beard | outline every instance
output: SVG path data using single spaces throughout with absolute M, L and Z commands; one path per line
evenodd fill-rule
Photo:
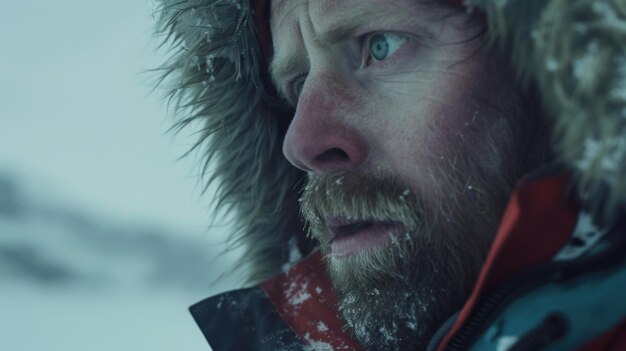
M 394 177 L 350 172 L 328 175 L 310 175 L 301 198 L 301 212 L 308 225 L 309 235 L 319 240 L 333 285 L 339 297 L 339 311 L 348 328 L 366 350 L 424 350 L 436 329 L 460 307 L 469 293 L 483 262 L 511 187 L 505 180 L 495 184 L 477 175 L 464 174 L 463 180 L 450 177 L 451 172 L 443 173 L 432 179 L 431 183 L 441 185 L 418 193 Z M 392 233 L 390 242 L 341 257 L 334 257 L 331 253 L 332 235 L 326 227 L 325 219 L 341 216 L 357 221 L 385 223 L 400 223 L 402 230 Z M 483 191 L 490 188 L 491 194 Z M 473 180 L 468 187 L 468 179 Z

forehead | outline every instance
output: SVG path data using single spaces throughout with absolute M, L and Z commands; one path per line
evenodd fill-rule
M 273 17 L 277 18 L 281 18 L 285 16 L 287 12 L 288 12 L 295 7 L 306 6 L 310 9 L 313 8 L 321 15 L 326 15 L 335 11 L 339 11 L 348 7 L 351 5 L 355 5 L 354 0 L 312 0 L 314 1 L 306 0 L 271 0 L 271 12 Z M 360 2 L 369 2 L 369 0 L 364 0 Z
M 271 12 L 273 20 L 281 20 L 296 8 L 304 6 L 312 16 L 323 18 L 355 10 L 361 7 L 376 7 L 393 8 L 409 10 L 416 10 L 427 11 L 441 6 L 442 0 L 271 0 Z

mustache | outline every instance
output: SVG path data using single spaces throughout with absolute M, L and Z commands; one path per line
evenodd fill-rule
M 320 241 L 322 246 L 330 244 L 331 236 L 326 226 L 326 220 L 334 218 L 341 218 L 351 221 L 398 222 L 403 224 L 408 231 L 414 231 L 421 227 L 428 226 L 426 213 L 428 208 L 424 196 L 417 194 L 406 185 L 396 178 L 388 175 L 365 174 L 352 171 L 347 171 L 326 175 L 309 175 L 300 197 L 300 214 L 307 224 L 309 236 Z

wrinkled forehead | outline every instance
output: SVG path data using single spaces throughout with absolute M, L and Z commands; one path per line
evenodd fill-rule
M 308 14 L 311 20 L 316 21 L 342 16 L 347 13 L 353 12 L 357 8 L 365 6 L 370 7 L 378 7 L 382 8 L 387 7 L 403 8 L 407 9 L 415 7 L 421 7 L 426 9 L 428 3 L 435 4 L 443 0 L 271 0 L 271 17 L 272 27 L 279 27 L 288 24 L 292 24 L 296 21 L 297 13 L 303 10 Z
M 460 2 L 456 0 L 363 0 L 271 0 L 271 11 L 273 19 L 281 19 L 296 7 L 306 6 L 313 16 L 323 18 L 335 14 L 345 12 L 355 7 L 355 5 L 388 6 L 406 8 L 414 7 L 426 10 L 430 7 L 440 5 L 443 3 L 454 4 Z
M 301 14 L 306 13 L 308 19 L 318 18 L 322 15 L 326 15 L 334 9 L 335 12 L 339 12 L 339 7 L 351 2 L 351 0 L 312 0 L 270 0 L 271 6 L 270 16 L 270 21 L 272 29 L 275 35 L 278 29 L 285 30 L 294 29 L 289 27 L 296 27 L 299 19 L 301 20 Z
M 306 6 L 308 10 L 313 10 L 313 14 L 324 16 L 336 11 L 341 11 L 342 9 L 346 9 L 354 5 L 356 0 L 281 0 L 271 0 L 271 11 L 273 20 L 276 19 L 283 19 L 293 8 Z M 370 0 L 361 0 L 361 2 L 367 2 Z M 398 0 L 389 0 L 393 2 Z

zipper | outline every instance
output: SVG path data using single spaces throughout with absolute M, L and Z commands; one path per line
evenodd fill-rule
M 549 277 L 552 269 L 551 264 L 545 264 L 541 266 L 524 272 L 500 285 L 496 290 L 479 303 L 477 307 L 473 310 L 469 318 L 453 337 L 446 347 L 445 351 L 462 351 L 467 350 L 472 341 L 485 329 L 489 326 L 489 322 L 497 316 L 497 312 L 501 310 L 506 304 L 517 296 L 549 281 Z
M 551 261 L 532 268 L 519 274 L 503 283 L 479 303 L 463 326 L 454 335 L 444 351 L 467 351 L 477 337 L 490 326 L 490 322 L 498 318 L 498 312 L 502 311 L 512 300 L 540 286 L 550 282 L 559 282 L 568 280 L 585 274 L 615 266 L 625 260 L 623 253 L 626 246 L 626 236 L 622 229 L 607 235 L 606 240 L 598 244 L 595 250 L 583 257 L 570 261 Z M 566 320 L 561 323 L 552 323 L 558 319 L 551 315 L 539 326 L 520 337 L 517 343 L 509 350 L 536 350 L 547 345 L 535 347 L 538 339 L 556 341 L 553 336 L 557 334 L 551 327 L 558 324 L 568 325 Z M 549 335 L 541 335 L 545 332 Z M 619 229 L 625 226 L 618 226 Z M 519 349 L 516 344 L 520 344 Z

